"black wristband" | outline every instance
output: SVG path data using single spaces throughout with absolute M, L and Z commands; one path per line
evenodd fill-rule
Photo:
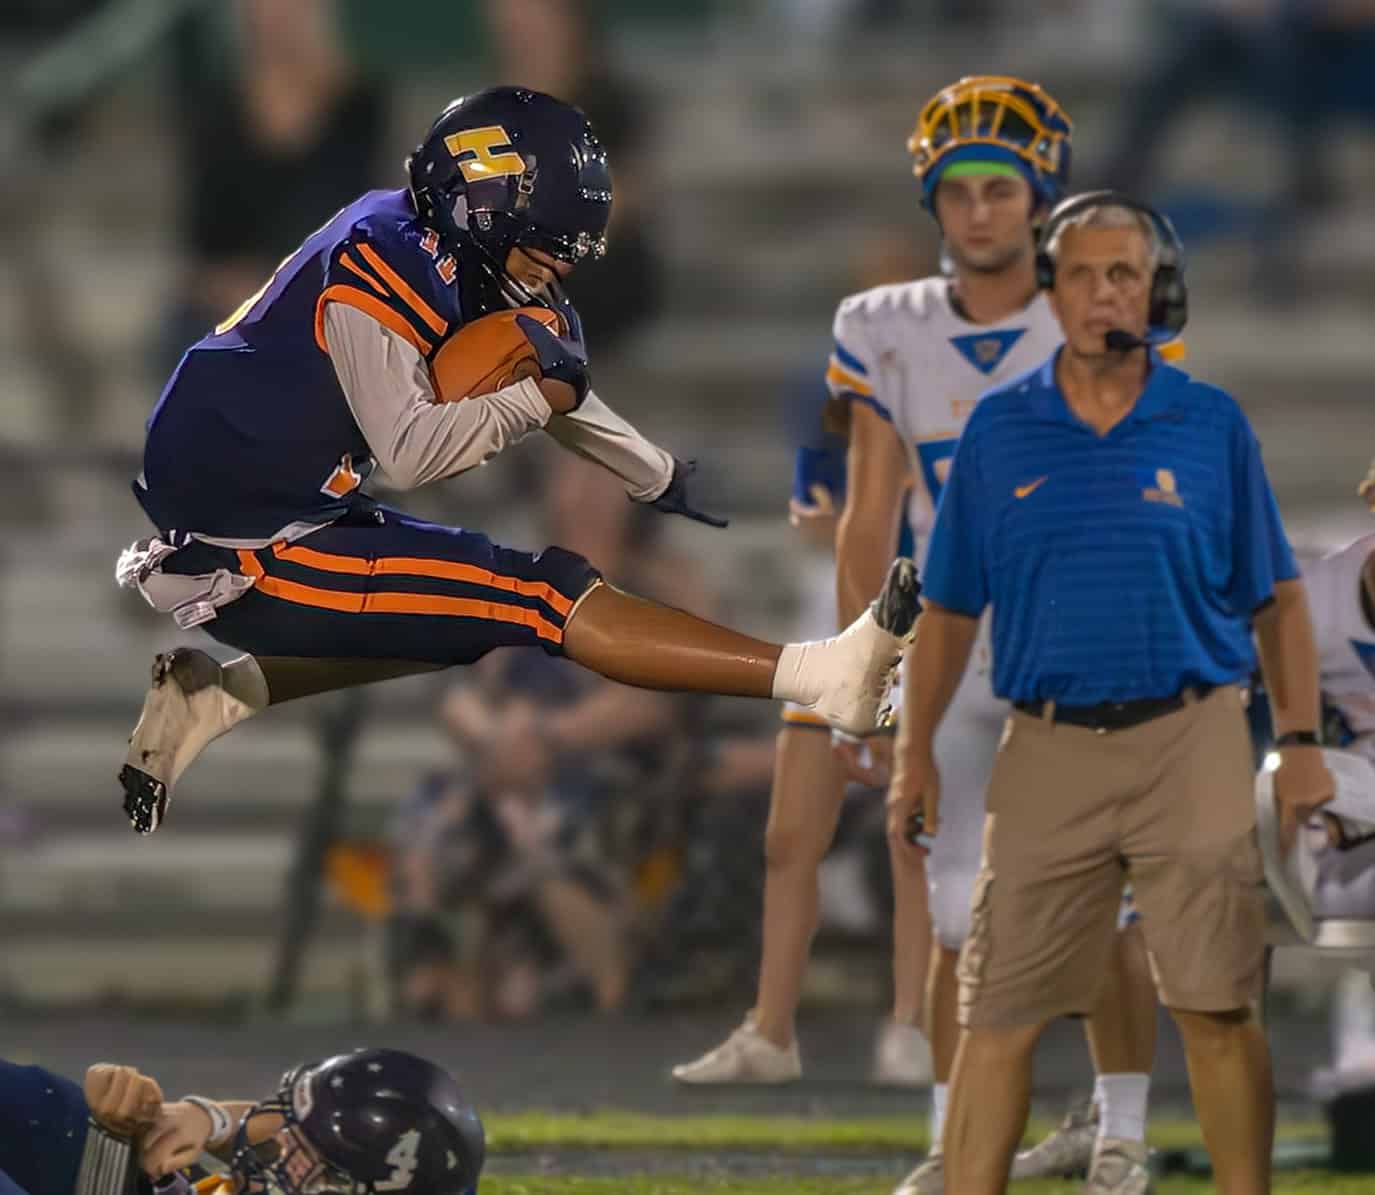
M 1309 730 L 1297 730 L 1284 733 L 1277 738 L 1275 744 L 1276 748 L 1299 745 L 1308 746 L 1322 746 L 1321 736 L 1318 732 Z

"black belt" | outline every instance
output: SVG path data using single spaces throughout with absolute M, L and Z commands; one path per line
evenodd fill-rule
M 1047 707 L 1052 707 L 1049 716 L 1052 721 L 1096 730 L 1104 733 L 1128 728 L 1180 710 L 1189 704 L 1206 698 L 1217 686 L 1202 685 L 1189 688 L 1169 697 L 1139 699 L 1123 702 L 1104 702 L 1092 705 L 1074 706 L 1042 700 L 1014 702 L 1014 709 L 1034 717 L 1047 716 Z

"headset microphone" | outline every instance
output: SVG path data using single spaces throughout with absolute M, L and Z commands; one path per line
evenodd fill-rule
M 1122 329 L 1112 329 L 1105 333 L 1105 346 L 1108 351 L 1124 353 L 1140 348 L 1149 348 L 1151 342 Z

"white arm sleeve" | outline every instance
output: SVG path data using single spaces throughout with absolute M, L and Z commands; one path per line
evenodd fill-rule
M 589 392 L 579 408 L 565 415 L 555 415 L 547 422 L 546 431 L 564 447 L 601 465 L 622 480 L 630 497 L 637 501 L 652 501 L 665 491 L 673 477 L 674 456 L 648 440 L 629 423 L 613 411 L 594 392 Z
M 438 404 L 426 364 L 415 346 L 359 309 L 333 301 L 325 307 L 324 332 L 332 362 L 350 408 L 381 469 L 396 487 L 407 490 L 465 471 L 489 459 L 548 421 L 552 412 L 534 380 L 526 380 L 483 397 Z
M 1320 652 L 1326 657 L 1330 654 L 1343 655 L 1350 652 L 1350 642 L 1370 642 L 1375 639 L 1375 630 L 1367 621 L 1362 599 L 1363 573 L 1367 559 L 1375 552 L 1375 535 L 1366 535 L 1340 549 L 1318 558 L 1303 560 L 1302 575 Z

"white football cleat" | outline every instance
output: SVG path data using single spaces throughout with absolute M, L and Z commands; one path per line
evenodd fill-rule
M 1150 1195 L 1153 1190 L 1149 1165 L 1150 1150 L 1145 1143 L 1110 1137 L 1098 1139 L 1095 1146 L 1086 1182 L 1081 1189 L 1081 1195 Z
M 924 1161 L 913 1170 L 894 1191 L 893 1195 L 944 1195 L 944 1176 L 943 1155 L 938 1146 L 930 1152 Z
M 876 1039 L 874 1061 L 871 1077 L 873 1082 L 888 1085 L 917 1087 L 930 1085 L 933 1077 L 933 1062 L 930 1046 L 920 1029 L 888 1019 L 884 1023 Z
M 119 777 L 125 793 L 124 809 L 137 833 L 153 833 L 163 821 L 171 791 L 179 777 L 209 743 L 257 711 L 225 690 L 221 665 L 205 652 L 190 648 L 180 648 L 156 656 L 153 663 L 151 687 L 146 695 L 141 716 L 129 740 L 129 752 Z
M 797 673 L 819 697 L 810 702 L 801 701 L 797 704 L 826 721 L 832 728 L 857 737 L 867 736 L 882 728 L 889 712 L 887 706 L 904 647 L 911 641 L 920 609 L 920 586 L 912 560 L 899 557 L 890 568 L 879 595 L 859 618 L 841 633 L 829 639 L 801 645 Z
M 722 1044 L 693 1062 L 678 1065 L 672 1068 L 672 1077 L 679 1082 L 690 1085 L 760 1084 L 781 1084 L 795 1081 L 801 1077 L 800 1055 L 796 1039 L 786 1048 L 779 1047 L 760 1035 L 751 1018 L 747 1018 Z
M 1098 1107 L 1091 1098 L 1088 1102 L 1072 1104 L 1062 1123 L 1035 1147 L 1016 1153 L 1010 1175 L 1013 1180 L 1032 1178 L 1068 1178 L 1086 1175 L 1093 1159 L 1099 1124 Z

